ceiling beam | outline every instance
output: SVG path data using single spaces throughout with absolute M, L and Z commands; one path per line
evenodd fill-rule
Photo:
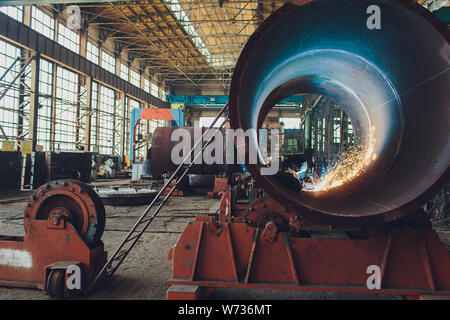
M 150 44 L 154 47 L 159 50 L 160 54 L 164 56 L 170 64 L 174 66 L 182 74 L 193 84 L 200 89 L 200 87 L 186 74 L 181 69 L 175 62 L 171 60 L 171 58 L 161 51 L 161 49 L 139 28 L 136 24 L 131 21 L 129 21 L 132 26 L 147 39 Z M 129 19 L 123 12 L 123 11 L 118 8 L 115 4 L 112 3 L 108 4 L 117 12 L 121 15 L 126 19 L 129 20 Z

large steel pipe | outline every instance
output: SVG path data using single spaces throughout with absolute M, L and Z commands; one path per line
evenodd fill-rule
M 258 165 L 247 165 L 254 178 L 277 200 L 294 210 L 304 210 L 314 217 L 337 221 L 360 222 L 384 222 L 396 219 L 408 213 L 406 206 L 426 192 L 448 169 L 450 158 L 449 148 L 450 108 L 450 38 L 448 29 L 429 12 L 411 1 L 389 0 L 317 0 L 300 7 L 288 3 L 271 15 L 250 38 L 242 52 L 235 69 L 230 90 L 230 122 L 232 128 L 259 128 L 268 111 L 277 101 L 294 94 L 321 94 L 329 97 L 342 107 L 350 118 L 359 141 L 369 141 L 371 146 L 371 160 L 358 175 L 338 187 L 322 192 L 295 192 L 285 187 L 275 176 L 261 175 Z M 373 12 L 367 9 L 375 4 L 380 9 L 381 29 L 368 29 L 367 20 Z
M 177 144 L 183 141 L 179 135 L 175 135 L 172 141 L 172 136 L 176 130 L 183 130 L 188 133 L 191 149 L 195 143 L 208 128 L 201 127 L 158 127 L 153 134 L 151 156 L 152 162 L 151 171 L 156 174 L 166 173 L 175 170 L 179 164 L 172 161 L 172 153 Z M 205 163 L 204 158 L 205 151 L 203 152 L 202 157 L 198 157 L 194 165 L 190 168 L 189 173 L 194 174 L 202 174 L 206 175 L 226 173 L 230 173 L 235 170 L 235 165 L 226 165 L 226 140 L 225 129 L 221 129 L 221 134 L 224 140 L 223 147 L 223 157 L 219 163 L 207 164 Z M 198 145 L 198 150 L 194 152 L 189 161 L 201 151 L 202 146 Z M 209 137 L 205 137 L 203 144 L 204 146 Z M 216 129 L 211 129 L 210 133 L 212 134 Z M 181 152 L 180 151 L 180 157 L 184 154 Z

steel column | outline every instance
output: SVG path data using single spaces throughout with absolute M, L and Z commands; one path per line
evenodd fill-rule
M 39 87 L 40 65 L 40 54 L 36 53 L 33 58 L 31 65 L 31 81 L 30 104 L 29 132 L 29 138 L 32 142 L 32 151 L 35 151 L 37 140 L 38 115 L 39 101 Z

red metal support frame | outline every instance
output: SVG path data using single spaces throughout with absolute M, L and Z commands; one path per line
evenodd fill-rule
M 213 191 L 207 193 L 208 197 L 215 198 L 213 197 L 220 196 L 221 193 L 226 191 L 229 187 L 228 182 L 228 178 L 221 178 L 215 177 Z
M 249 259 L 248 261 L 246 274 L 245 279 L 245 283 L 246 285 L 249 281 L 251 271 L 254 259 L 254 255 L 258 241 L 259 233 L 259 228 L 256 228 L 254 231 L 254 238 L 253 236 L 252 246 Z
M 0 236 L 0 248 L 5 255 L 8 253 L 28 258 L 18 260 L 10 264 L 0 265 L 0 285 L 12 287 L 28 287 L 35 288 L 47 291 L 47 280 L 49 269 L 55 262 L 72 261 L 82 264 L 82 289 L 85 289 L 95 276 L 101 267 L 106 261 L 106 253 L 102 244 L 92 248 L 88 247 L 71 224 L 60 218 L 58 226 L 50 224 L 48 220 L 35 220 L 32 224 L 32 232 L 27 233 L 26 237 L 16 237 Z
M 285 242 L 287 252 L 289 260 L 289 263 L 293 278 L 295 279 L 295 283 L 298 287 L 300 284 L 300 283 L 295 265 L 294 259 L 293 258 L 292 251 L 289 238 L 288 237 L 286 233 L 283 233 L 283 238 Z
M 362 240 L 296 238 L 286 233 L 280 234 L 273 242 L 265 241 L 258 228 L 250 227 L 243 223 L 226 223 L 220 233 L 212 233 L 207 224 L 214 224 L 213 217 L 200 217 L 194 222 L 189 224 L 172 251 L 172 278 L 168 281 L 168 285 L 196 285 L 202 287 L 223 287 L 318 291 L 394 294 L 409 296 L 434 295 L 450 295 L 450 259 L 447 251 L 433 230 L 414 230 L 406 228 L 393 230 L 390 234 Z M 366 271 L 369 265 L 378 265 L 382 271 L 382 285 L 380 289 L 368 289 L 366 283 L 369 276 Z M 191 258 L 195 263 L 189 263 L 186 258 L 187 244 L 197 242 L 196 250 Z M 202 233 L 202 245 L 197 244 Z M 409 242 L 412 232 L 415 240 Z M 229 247 L 226 243 L 233 243 L 233 248 Z M 388 260 L 386 251 L 390 251 Z M 426 248 L 421 242 L 426 242 Z
M 250 288 L 284 290 L 342 292 L 403 295 L 413 299 L 428 296 L 450 296 L 450 256 L 434 230 L 423 228 L 415 228 L 399 225 L 371 237 L 357 239 L 325 237 L 303 237 L 292 231 L 284 231 L 279 228 L 270 229 L 279 231 L 275 237 L 267 236 L 264 227 L 252 225 L 246 220 L 245 211 L 230 204 L 230 189 L 222 197 L 219 218 L 208 216 L 198 216 L 195 221 L 188 224 L 169 254 L 169 259 L 172 259 L 172 276 L 168 283 L 170 287 L 176 285 L 209 288 L 219 287 L 232 288 Z M 275 206 L 272 201 L 253 206 L 251 213 L 253 218 L 258 217 L 278 218 L 276 214 L 264 215 L 264 210 L 274 210 Z M 372 273 L 367 273 L 368 266 L 379 266 L 380 289 L 368 289 L 367 282 Z M 177 295 L 177 290 L 173 289 L 167 298 L 178 299 L 183 295 Z M 288 220 L 290 213 L 280 209 L 278 213 Z M 329 233 L 330 229 L 325 226 L 324 230 Z M 267 223 L 266 228 L 274 224 Z M 315 225 L 312 230 L 318 230 Z

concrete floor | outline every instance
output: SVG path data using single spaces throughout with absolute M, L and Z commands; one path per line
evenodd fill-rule
M 168 251 L 176 242 L 179 235 L 183 230 L 188 221 L 192 221 L 196 215 L 205 214 L 217 208 L 219 200 L 197 195 L 179 198 L 172 197 L 146 232 L 111 281 L 100 287 L 88 297 L 82 297 L 88 299 L 165 299 L 167 286 L 166 282 L 170 278 L 171 270 L 171 263 L 168 259 Z M 216 289 L 212 295 L 211 299 L 341 299 L 399 299 L 403 297 L 395 296 L 365 295 L 359 294 L 307 292 L 290 292 L 232 289 Z M 107 215 L 106 228 L 102 238 L 106 250 L 111 254 L 115 249 L 143 211 L 146 206 L 105 206 Z M 0 196 L 0 234 L 7 234 L 24 235 L 23 224 L 23 212 L 30 193 L 23 192 L 15 195 Z M 10 288 L 0 288 L 0 299 L 50 299 L 38 290 Z M 117 180 L 97 183 L 101 185 L 118 184 Z M 447 228 L 443 235 L 449 236 Z M 450 243 L 450 236 L 446 242 Z

